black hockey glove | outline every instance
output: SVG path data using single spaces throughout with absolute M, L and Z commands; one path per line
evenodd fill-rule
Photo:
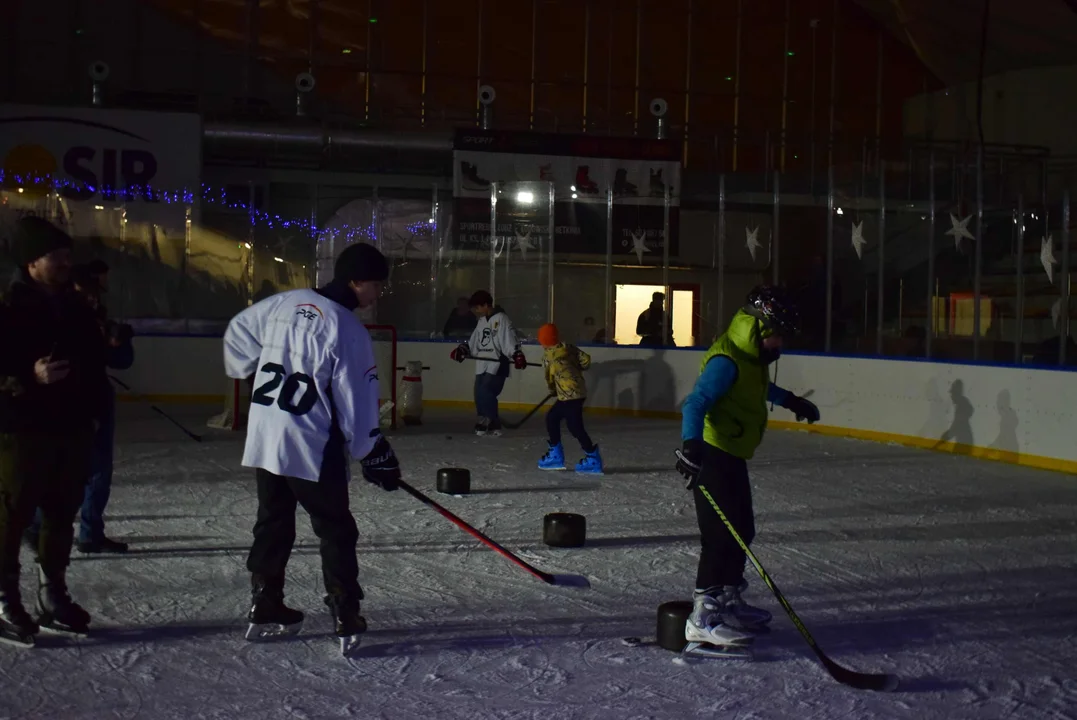
M 381 435 L 369 454 L 361 460 L 362 474 L 365 480 L 378 486 L 387 491 L 393 491 L 399 488 L 398 480 L 402 479 L 398 460 L 388 441 Z
M 456 362 L 461 363 L 470 356 L 470 349 L 468 343 L 460 343 L 450 354 L 450 358 Z
M 818 408 L 810 401 L 802 397 L 791 394 L 783 406 L 793 413 L 798 421 L 806 420 L 810 424 L 820 421 L 820 414 Z
M 527 361 L 525 356 L 521 350 L 517 349 L 512 356 L 512 359 L 515 369 L 520 370 L 524 370 L 527 366 Z
M 106 326 L 106 333 L 109 340 L 117 344 L 121 345 L 131 341 L 134 335 L 134 331 L 131 325 L 124 323 L 117 323 L 109 321 Z
M 702 441 L 697 439 L 683 440 L 682 449 L 674 451 L 677 458 L 676 468 L 688 482 L 687 488 L 692 488 L 696 482 L 701 469 L 703 445 Z

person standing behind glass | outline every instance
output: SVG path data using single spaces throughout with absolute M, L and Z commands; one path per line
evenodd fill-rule
M 469 299 L 465 297 L 459 297 L 456 306 L 445 323 L 443 330 L 444 338 L 470 338 L 479 320 L 472 311 L 469 305 Z

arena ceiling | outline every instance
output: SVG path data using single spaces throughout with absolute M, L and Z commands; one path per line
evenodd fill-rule
M 947 85 L 976 80 L 979 70 L 979 54 L 985 0 L 853 0 L 902 41 L 911 46 L 930 71 Z M 1036 67 L 1077 63 L 1077 0 L 989 0 L 988 30 L 985 75 Z
M 988 76 L 1002 72 L 1037 67 L 1077 63 L 1077 0 L 836 0 L 840 3 L 858 6 L 894 36 L 911 47 L 923 63 L 943 84 L 950 85 L 975 80 L 979 72 L 979 54 L 984 6 L 989 3 L 988 34 L 984 73 Z M 192 19 L 197 13 L 202 29 L 217 39 L 235 44 L 245 42 L 246 0 L 201 0 L 197 3 L 174 0 L 152 0 L 155 5 Z M 322 44 L 358 50 L 365 46 L 366 0 L 320 0 L 316 4 L 321 17 Z M 274 31 L 261 39 L 268 50 L 291 53 L 308 45 L 303 22 L 310 18 L 314 4 L 309 0 L 258 0 L 262 11 L 295 22 L 274 23 Z M 807 2 L 821 15 L 825 15 L 832 0 L 792 0 L 796 3 Z M 410 7 L 421 7 L 421 0 L 408 0 Z M 437 0 L 448 4 L 454 0 Z

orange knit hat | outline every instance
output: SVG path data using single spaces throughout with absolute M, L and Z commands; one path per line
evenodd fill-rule
M 539 343 L 544 347 L 551 347 L 559 344 L 559 336 L 557 326 L 551 323 L 547 323 L 539 327 L 537 336 Z

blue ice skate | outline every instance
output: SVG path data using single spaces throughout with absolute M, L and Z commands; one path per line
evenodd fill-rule
M 582 474 L 594 474 L 599 475 L 604 474 L 603 462 L 599 451 L 599 447 L 595 445 L 594 449 L 586 454 L 584 458 L 576 464 L 575 471 Z
M 564 453 L 562 444 L 550 445 L 546 454 L 542 457 L 538 463 L 538 468 L 545 470 L 566 470 L 564 458 Z

